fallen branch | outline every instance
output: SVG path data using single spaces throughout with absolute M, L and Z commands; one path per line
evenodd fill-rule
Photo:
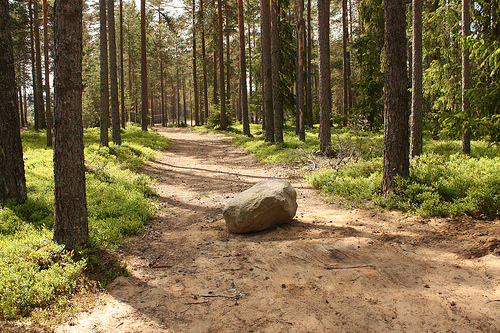
M 364 268 L 377 268 L 373 265 L 360 265 L 354 266 L 342 267 L 336 266 L 339 264 L 334 264 L 327 266 L 324 268 L 328 270 L 337 269 L 347 269 Z
M 218 294 L 193 294 L 196 300 L 196 297 L 218 297 L 234 299 L 239 299 L 241 296 L 241 294 L 234 295 Z

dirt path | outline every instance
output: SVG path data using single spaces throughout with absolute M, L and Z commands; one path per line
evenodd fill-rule
M 157 128 L 160 133 L 171 138 L 171 149 L 144 168 L 144 172 L 157 179 L 156 189 L 159 202 L 158 216 L 146 226 L 145 232 L 133 238 L 122 248 L 131 276 L 118 278 L 90 311 L 80 314 L 78 320 L 57 328 L 58 332 L 388 332 L 500 332 L 500 267 L 499 246 L 500 222 L 428 220 L 391 213 L 345 209 L 323 203 L 310 185 L 291 180 L 298 193 L 298 212 L 294 222 L 268 231 L 247 235 L 237 235 L 227 232 L 222 217 L 222 209 L 226 202 L 236 194 L 267 177 L 287 178 L 286 170 L 281 168 L 266 168 L 219 136 L 199 133 L 189 129 Z

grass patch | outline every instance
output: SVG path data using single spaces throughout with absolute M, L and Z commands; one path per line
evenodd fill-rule
M 98 148 L 99 129 L 88 129 L 84 131 L 87 196 L 91 247 L 76 253 L 68 253 L 60 246 L 51 241 L 54 215 L 53 150 L 46 147 L 45 132 L 26 131 L 22 133 L 28 194 L 28 199 L 23 205 L 9 205 L 0 209 L 0 318 L 11 319 L 28 315 L 35 309 L 41 314 L 47 306 L 64 305 L 70 295 L 79 289 L 82 283 L 87 284 L 94 279 L 102 289 L 115 277 L 126 272 L 113 250 L 123 243 L 125 237 L 139 232 L 143 227 L 143 223 L 152 216 L 153 206 L 148 198 L 154 194 L 148 186 L 152 179 L 133 171 L 155 156 L 154 149 L 168 149 L 168 139 L 153 132 L 143 132 L 138 126 L 130 124 L 122 132 L 123 145 Z

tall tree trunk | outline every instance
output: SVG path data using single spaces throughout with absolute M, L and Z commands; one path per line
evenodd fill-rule
M 24 168 L 23 152 L 20 134 L 19 112 L 17 100 L 16 84 L 12 38 L 10 25 L 9 6 L 8 0 L 0 0 L 0 48 L 3 52 L 0 52 L 0 93 L 0 191 L 0 207 L 9 200 L 14 200 L 19 204 L 23 203 L 27 198 L 27 192 Z
M 248 99 L 247 95 L 246 72 L 246 63 L 245 42 L 244 11 L 243 4 L 243 0 L 238 0 L 238 17 L 239 39 L 239 49 L 240 71 L 240 80 L 241 102 L 240 100 L 241 108 L 243 130 L 243 134 L 250 137 L 250 132 L 248 112 Z
M 109 58 L 110 80 L 111 109 L 112 121 L 112 140 L 114 144 L 121 145 L 120 119 L 120 115 L 118 95 L 117 62 L 116 57 L 116 35 L 114 7 L 114 0 L 107 0 L 108 8 L 108 19 L 109 41 Z
M 147 71 L 147 66 L 146 43 L 146 17 L 145 0 L 141 0 L 141 96 L 142 104 L 141 108 L 142 114 L 142 130 L 147 132 L 148 118 L 148 94 Z
M 347 49 L 347 45 L 349 40 L 348 12 L 347 4 L 347 0 L 342 0 L 342 15 L 343 37 L 343 113 L 346 117 L 350 113 L 349 106 L 349 102 L 350 96 L 349 92 L 350 86 L 350 60 L 349 53 Z
M 422 15 L 422 0 L 413 0 L 413 17 L 412 48 L 412 98 L 411 123 L 410 155 L 412 158 L 421 154 L 423 150 L 422 127 L 422 101 L 423 97 L 422 92 Z
M 218 84 L 217 69 L 218 67 L 217 62 L 218 58 L 217 57 L 218 47 L 218 43 L 214 43 L 213 58 L 213 103 L 218 105 L 219 101 L 218 90 Z
M 318 0 L 318 29 L 319 63 L 319 93 L 320 115 L 319 135 L 320 143 L 320 149 L 322 153 L 328 154 L 332 151 L 331 144 L 331 127 L 330 123 L 331 115 L 331 96 L 330 51 L 330 34 L 329 22 L 330 0 Z
M 180 100 L 180 81 L 179 72 L 179 68 L 177 68 L 176 73 L 176 84 L 177 102 L 177 126 L 180 126 L 180 117 L 181 113 Z
M 203 85 L 204 107 L 204 112 L 201 113 L 201 124 L 204 124 L 206 118 L 208 118 L 208 93 L 207 66 L 205 38 L 204 22 L 203 15 L 203 0 L 200 0 L 200 19 L 201 31 L 202 53 L 203 78 Z
M 279 7 L 278 0 L 271 0 L 271 59 L 272 81 L 272 95 L 274 119 L 274 130 L 275 142 L 279 143 L 283 143 L 283 113 L 280 90 L 280 64 L 279 59 L 281 44 L 279 33 Z
M 384 138 L 383 161 L 383 176 L 382 193 L 387 195 L 395 188 L 395 176 L 408 177 L 409 173 L 409 118 L 407 84 L 406 37 L 405 1 L 401 0 L 385 0 L 384 4 L 385 12 L 385 59 L 384 88 L 385 92 L 384 101 Z
M 470 71 L 469 50 L 464 45 L 462 53 L 462 113 L 464 118 L 464 122 L 462 130 L 462 153 L 469 155 L 471 154 L 471 131 L 470 124 L 471 114 L 469 98 L 466 96 L 467 92 L 470 87 Z M 462 34 L 466 39 L 470 34 L 470 5 L 469 0 L 462 0 Z
M 229 105 L 230 105 L 231 95 L 231 85 L 230 80 L 231 76 L 230 73 L 231 67 L 230 46 L 230 40 L 229 29 L 227 29 L 226 36 L 226 88 L 227 86 L 225 94 L 227 103 Z M 229 27 L 229 24 L 227 16 L 226 19 L 226 26 Z
M 109 144 L 109 136 L 108 132 L 109 124 L 109 89 L 108 72 L 107 29 L 106 0 L 99 0 L 100 26 L 100 31 L 99 35 L 100 39 L 100 147 L 107 147 Z
M 306 66 L 306 96 L 307 116 L 307 120 L 309 128 L 313 128 L 313 123 L 312 96 L 312 77 L 311 79 L 312 73 L 312 37 L 311 14 L 311 0 L 308 0 L 307 8 L 307 50 L 306 55 L 307 53 Z
M 199 126 L 200 124 L 199 110 L 198 97 L 198 89 L 197 85 L 198 81 L 197 74 L 197 57 L 196 52 L 197 54 L 196 39 L 196 5 L 195 0 L 193 0 L 192 6 L 193 24 L 193 80 L 193 84 L 195 104 L 194 106 L 195 110 L 195 126 Z
M 304 94 L 304 20 L 303 18 L 304 4 L 303 0 L 297 0 L 298 18 L 298 42 L 297 51 L 298 55 L 297 78 L 297 89 L 296 96 L 297 94 L 298 114 L 299 117 L 298 122 L 298 133 L 300 141 L 305 141 L 305 132 L 304 119 L 305 115 Z
M 187 116 L 186 99 L 186 94 L 185 79 L 184 72 L 182 72 L 182 84 L 183 102 L 183 110 L 184 120 L 184 124 L 187 124 Z
M 220 127 L 223 131 L 227 129 L 226 118 L 226 99 L 225 95 L 224 74 L 224 65 L 223 32 L 222 5 L 222 0 L 218 0 L 217 5 L 218 3 L 218 37 L 219 59 L 219 67 L 220 72 L 219 76 L 220 84 Z
M 261 55 L 262 61 L 262 97 L 263 103 L 262 103 L 265 133 L 265 142 L 274 142 L 274 116 L 273 103 L 272 86 L 271 41 L 271 33 L 270 0 L 260 0 L 261 14 L 261 37 L 262 51 Z
M 38 101 L 39 109 L 39 124 L 41 130 L 46 127 L 44 107 L 43 94 L 42 68 L 41 59 L 41 46 L 39 30 L 39 17 L 38 13 L 39 7 L 38 2 L 39 1 L 35 0 L 34 4 L 35 6 L 34 13 L 35 31 L 34 29 L 35 37 L 35 41 L 36 73 L 36 82 L 37 88 L 35 97 Z
M 164 93 L 165 95 L 164 88 L 164 79 L 163 62 L 161 58 L 160 61 L 160 75 L 161 95 L 161 116 L 162 126 L 164 127 L 166 126 L 165 115 L 165 106 Z
M 35 45 L 34 28 L 35 30 L 34 24 L 35 26 L 34 12 L 33 14 L 35 3 L 34 5 L 33 0 L 30 0 L 29 5 L 30 27 L 30 34 L 31 50 L 30 48 L 31 54 L 32 84 L 34 107 L 34 128 L 37 132 L 40 128 L 40 106 L 39 101 L 37 97 L 38 96 L 37 89 L 36 66 Z
M 50 80 L 49 79 L 49 49 L 48 26 L 48 21 L 47 0 L 43 0 L 43 15 L 44 37 L 44 52 L 45 74 L 45 89 L 46 99 L 45 103 L 46 109 L 46 119 L 47 125 L 46 138 L 48 147 L 52 146 L 52 138 L 53 118 L 51 110 Z
M 54 78 L 55 104 L 54 111 L 54 211 L 54 239 L 57 243 L 65 245 L 67 249 L 75 249 L 89 244 L 84 157 L 82 109 L 82 0 L 56 0 L 54 7 L 55 18 L 54 22 L 55 48 L 54 65 L 55 63 Z
M 126 124 L 126 120 L 127 122 L 125 111 L 125 94 L 124 71 L 124 61 L 123 56 L 124 58 L 123 44 L 124 46 L 123 39 L 123 1 L 119 0 L 119 13 L 120 19 L 119 17 L 120 31 L 120 69 L 120 92 L 121 98 L 120 97 L 121 116 L 121 125 L 125 130 Z
M 23 98 L 22 87 L 20 86 L 18 87 L 19 97 L 19 108 L 20 120 L 20 124 L 21 128 L 26 126 L 26 121 L 24 115 L 25 114 L 24 110 L 26 106 L 24 105 Z
M 252 94 L 252 61 L 250 61 L 248 65 L 249 79 L 249 95 L 251 98 Z M 248 31 L 248 45 L 249 59 L 252 59 L 252 52 L 251 33 L 250 26 L 249 24 Z

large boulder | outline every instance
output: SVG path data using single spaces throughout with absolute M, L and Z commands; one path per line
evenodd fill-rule
M 296 199 L 297 195 L 295 190 L 287 180 L 269 179 L 259 183 L 239 194 L 227 203 L 223 211 L 223 215 L 229 230 L 235 233 L 244 233 L 260 231 L 276 225 L 286 223 L 292 220 L 295 215 L 297 208 L 297 204 Z

